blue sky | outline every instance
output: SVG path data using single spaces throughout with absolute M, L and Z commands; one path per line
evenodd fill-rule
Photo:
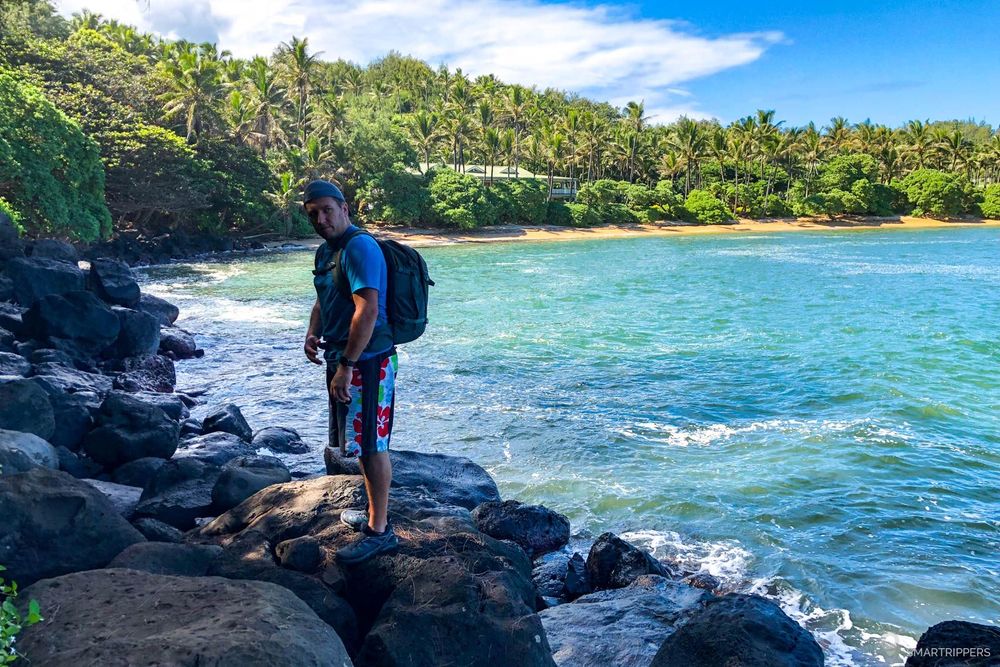
M 910 119 L 975 119 L 1000 124 L 1000 0 L 916 0 L 905 2 L 734 2 L 597 2 L 550 0 L 170 0 L 56 0 L 66 16 L 84 7 L 164 36 L 216 42 L 238 56 L 266 55 L 293 35 L 309 37 L 310 45 L 327 59 L 343 58 L 364 64 L 392 49 L 436 64 L 445 63 L 472 75 L 493 72 L 505 81 L 545 87 L 554 86 L 621 106 L 631 99 L 643 100 L 654 121 L 667 122 L 682 114 L 731 121 L 764 107 L 792 126 L 812 120 L 823 126 L 833 115 L 895 125 Z

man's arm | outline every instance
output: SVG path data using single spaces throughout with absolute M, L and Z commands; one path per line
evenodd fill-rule
M 311 311 L 304 347 L 305 354 L 310 361 L 316 364 L 322 364 L 318 357 L 318 348 L 320 321 L 321 316 L 320 305 L 317 298 Z
M 378 301 L 378 290 L 374 288 L 362 288 L 353 294 L 355 309 L 350 325 L 348 341 L 343 354 L 350 360 L 356 361 L 367 346 L 373 333 L 379 312 Z M 331 392 L 336 399 L 345 402 L 350 402 L 350 394 L 348 388 L 352 374 L 348 368 L 342 365 L 338 364 L 335 375 L 331 382 Z

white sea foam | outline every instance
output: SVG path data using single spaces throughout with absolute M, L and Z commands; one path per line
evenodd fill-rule
M 773 419 L 744 423 L 677 426 L 672 424 L 665 424 L 646 420 L 620 427 L 616 433 L 627 438 L 641 438 L 677 447 L 698 446 L 708 446 L 720 441 L 758 432 L 770 432 L 799 437 L 809 437 L 834 433 L 856 432 L 853 438 L 859 442 L 869 441 L 874 438 L 885 439 L 908 440 L 911 436 L 906 432 L 875 423 L 872 419 L 840 420 L 815 420 Z

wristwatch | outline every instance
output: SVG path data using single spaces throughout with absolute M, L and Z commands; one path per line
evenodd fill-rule
M 338 360 L 338 364 L 345 367 L 349 368 L 353 368 L 355 364 L 355 361 L 351 360 L 345 354 L 340 354 Z

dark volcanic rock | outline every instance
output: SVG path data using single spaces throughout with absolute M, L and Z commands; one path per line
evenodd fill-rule
M 24 630 L 17 647 L 35 664 L 50 667 L 76 667 L 80 665 L 157 665 L 235 667 L 261 667 L 275 665 L 293 665 L 307 667 L 348 667 L 352 664 L 337 634 L 319 619 L 300 599 L 282 587 L 260 582 L 230 580 L 214 577 L 176 577 L 123 569 L 106 569 L 74 574 L 42 582 L 23 592 L 23 599 L 37 599 L 47 620 Z
M 4 328 L 0 328 L 0 350 L 6 352 L 13 353 L 15 341 L 15 338 L 13 333 Z
M 189 410 L 181 398 L 177 394 L 153 392 L 137 392 L 130 395 L 138 400 L 156 406 L 165 412 L 172 420 L 180 422 L 182 420 L 187 419 L 189 415 Z
M 30 336 L 67 353 L 74 357 L 97 357 L 116 341 L 120 327 L 118 316 L 106 305 L 89 291 L 72 291 L 64 294 L 44 296 L 35 302 L 23 316 L 24 328 Z
M 929 628 L 919 639 L 912 655 L 906 660 L 905 667 L 990 667 L 995 666 L 1000 655 L 1000 627 L 953 620 L 939 623 Z
M 648 553 L 622 540 L 611 532 L 599 536 L 592 546 L 587 558 L 587 569 L 590 581 L 595 589 L 621 588 L 626 586 L 641 575 L 652 574 L 671 578 L 675 575 L 663 564 Z
M 692 613 L 686 622 L 665 640 L 652 661 L 651 667 L 715 667 L 719 665 L 739 665 L 747 667 L 822 667 L 824 660 L 822 650 L 810 633 L 792 620 L 775 603 L 755 595 L 730 594 L 722 597 L 708 597 L 701 608 Z
M 291 477 L 287 468 L 279 459 L 269 456 L 248 455 L 237 457 L 227 462 L 224 466 L 221 474 L 212 491 L 213 505 L 215 511 L 220 514 L 236 506 L 254 494 L 268 486 L 291 481 Z
M 140 290 L 131 270 L 127 264 L 111 259 L 96 259 L 91 262 L 91 268 L 89 276 L 89 287 L 102 299 L 111 304 L 133 308 L 139 303 L 141 295 Z
M 531 558 L 556 550 L 568 543 L 570 531 L 570 523 L 567 517 L 540 505 L 525 505 L 515 500 L 506 501 L 489 501 L 478 506 L 472 511 L 472 516 L 481 531 L 497 539 L 508 539 L 523 547 Z
M 48 442 L 34 434 L 17 431 L 0 429 L 0 475 L 9 475 L 27 471 L 32 468 L 40 466 L 58 470 L 59 464 L 59 457 L 57 451 Z
M 540 615 L 557 664 L 576 667 L 604 667 L 609 664 L 624 667 L 644 667 L 649 665 L 663 641 L 711 595 L 654 575 L 644 575 L 625 588 L 598 592 L 581 597 L 574 603 L 561 605 L 541 611 Z
M 35 383 L 27 379 L 15 379 L 8 381 L 0 381 L 0 429 L 32 433 L 44 439 L 51 437 L 55 429 L 54 412 L 47 393 Z
M 222 432 L 216 432 L 190 438 L 182 442 L 175 455 L 175 459 L 192 458 L 207 462 L 217 466 L 222 466 L 235 458 L 254 454 L 254 447 L 234 435 Z
M 434 498 L 439 504 L 459 506 L 471 510 L 481 503 L 501 500 L 500 495 L 495 483 L 486 471 L 467 458 L 440 454 L 390 449 L 389 453 L 393 467 L 392 488 L 408 488 Z M 361 474 L 356 458 L 343 459 L 334 449 L 327 447 L 324 454 L 328 474 Z
M 115 365 L 113 370 L 117 371 L 114 381 L 114 387 L 131 392 L 156 392 L 167 393 L 172 392 L 176 383 L 176 372 L 173 362 L 167 357 L 160 355 L 148 355 L 150 356 L 127 357 Z
M 147 517 L 132 519 L 133 526 L 148 540 L 152 542 L 179 543 L 183 542 L 183 534 L 180 530 L 161 521 Z
M 555 554 L 536 565 L 532 572 L 532 578 L 540 597 L 554 598 L 560 601 L 571 601 L 581 596 L 592 592 L 584 560 L 579 553 L 573 553 L 571 557 L 566 554 Z
M 203 419 L 203 429 L 205 433 L 223 432 L 235 435 L 246 442 L 251 442 L 253 438 L 253 432 L 239 408 L 232 404 L 226 404 Z
M 89 391 L 70 392 L 61 385 L 58 379 L 48 376 L 35 376 L 29 379 L 46 392 L 53 410 L 55 428 L 49 440 L 55 447 L 64 447 L 74 452 L 79 450 L 86 435 L 94 425 L 92 415 L 97 412 L 102 402 L 101 397 L 96 393 Z
M 32 351 L 27 358 L 33 364 L 53 363 L 70 367 L 74 367 L 74 359 L 68 354 L 62 351 L 51 348 L 42 348 Z
M 79 260 L 79 256 L 74 246 L 66 242 L 53 239 L 40 239 L 31 244 L 29 255 L 32 258 L 46 258 L 61 261 L 76 266 Z
M 284 427 L 267 427 L 254 434 L 252 444 L 257 450 L 265 448 L 276 453 L 291 453 L 298 454 L 307 453 L 310 449 L 308 445 L 302 441 L 297 431 L 293 429 Z
M 15 300 L 23 306 L 29 306 L 45 296 L 62 294 L 84 290 L 85 286 L 84 273 L 74 264 L 42 257 L 36 258 L 27 258 L 22 257 L 12 259 L 6 263 L 5 271 L 12 282 Z
M 5 376 L 25 376 L 31 371 L 31 363 L 25 358 L 13 353 L 7 352 L 0 352 L 0 375 Z
M 160 340 L 160 325 L 154 316 L 147 313 L 119 306 L 113 306 L 112 309 L 119 319 L 120 329 L 116 344 L 116 355 L 121 358 L 154 355 L 159 348 Z
M 112 478 L 115 483 L 130 486 L 144 488 L 152 480 L 156 473 L 166 462 L 165 458 L 153 457 L 143 457 L 124 464 L 113 471 Z
M 391 493 L 389 511 L 400 539 L 400 550 L 342 570 L 328 558 L 360 536 L 338 520 L 343 509 L 364 507 L 365 496 L 361 477 L 336 475 L 270 486 L 192 534 L 192 539 L 211 540 L 225 546 L 228 554 L 237 543 L 255 545 L 256 561 L 269 563 L 278 571 L 314 580 L 318 578 L 273 566 L 272 552 L 278 543 L 307 535 L 317 540 L 327 559 L 318 579 L 345 588 L 344 593 L 357 615 L 362 631 L 370 627 L 358 657 L 358 664 L 483 664 L 552 665 L 549 649 L 534 606 L 535 592 L 530 580 L 530 563 L 522 549 L 478 532 L 466 507 L 442 504 L 420 487 L 401 487 Z M 247 572 L 249 556 L 240 549 L 229 560 L 238 571 Z M 448 457 L 438 457 L 446 470 Z M 401 626 L 413 630 L 401 634 Z M 464 459 L 455 463 L 465 468 Z
M 126 568 L 156 574 L 194 577 L 207 575 L 212 561 L 223 553 L 222 547 L 214 545 L 185 544 L 161 542 L 144 542 L 129 546 L 119 554 L 108 564 L 107 568 Z
M 85 479 L 83 480 L 105 495 L 120 514 L 128 520 L 132 517 L 143 490 L 139 487 L 129 486 L 96 479 Z
M 45 362 L 33 364 L 31 375 L 37 381 L 43 381 L 46 386 L 43 387 L 51 394 L 56 392 L 67 393 L 75 393 L 88 392 L 96 394 L 102 401 L 112 389 L 112 379 L 100 374 L 76 369 L 60 363 Z
M 97 463 L 88 457 L 79 455 L 63 446 L 56 447 L 59 460 L 59 469 L 69 474 L 78 479 L 85 479 L 94 478 L 101 474 L 104 470 L 103 466 Z
M 189 359 L 197 356 L 198 348 L 192 335 L 183 330 L 175 327 L 163 326 L 161 324 L 159 340 L 159 352 L 162 354 L 172 354 L 175 359 Z
M 308 535 L 279 542 L 275 547 L 275 554 L 281 566 L 298 571 L 308 573 L 313 572 L 319 568 L 323 557 L 323 553 L 319 542 L 316 538 Z
M 27 336 L 23 321 L 23 314 L 27 309 L 11 303 L 4 302 L 0 302 L 0 327 L 5 331 L 10 333 L 13 337 L 22 338 Z M 14 351 L 14 343 L 11 339 L 8 343 L 8 351 Z
M 170 458 L 177 449 L 179 426 L 160 409 L 120 392 L 111 392 L 105 400 L 96 418 L 97 427 L 85 437 L 83 447 L 87 454 L 96 461 L 108 468 L 115 468 L 130 461 L 150 456 L 164 458 Z
M 17 229 L 9 217 L 4 213 L 0 211 L 0 268 L 2 268 L 4 262 L 12 258 L 24 256 L 24 245 L 20 238 Z
M 182 438 L 187 439 L 191 436 L 203 435 L 204 433 L 201 420 L 193 418 L 189 418 L 184 420 L 181 424 L 180 434 Z
M 141 311 L 149 313 L 156 317 L 162 326 L 172 326 L 179 315 L 179 309 L 174 305 L 161 298 L 148 294 L 142 294 L 137 307 Z
M 14 299 L 14 292 L 13 281 L 8 278 L 1 273 L 0 274 L 0 301 L 10 301 Z
M 0 534 L 0 560 L 8 569 L 4 576 L 16 581 L 23 587 L 45 578 L 76 571 L 103 567 L 125 547 L 145 539 L 118 512 L 103 494 L 84 482 L 62 472 L 44 468 L 35 468 L 25 473 L 0 477 L 0 515 L 3 519 L 4 530 Z
M 196 459 L 174 459 L 165 463 L 156 473 L 145 488 L 135 512 L 136 517 L 150 517 L 164 522 L 182 530 L 188 530 L 195 526 L 195 518 L 212 516 L 212 490 L 221 471 L 219 467 Z

